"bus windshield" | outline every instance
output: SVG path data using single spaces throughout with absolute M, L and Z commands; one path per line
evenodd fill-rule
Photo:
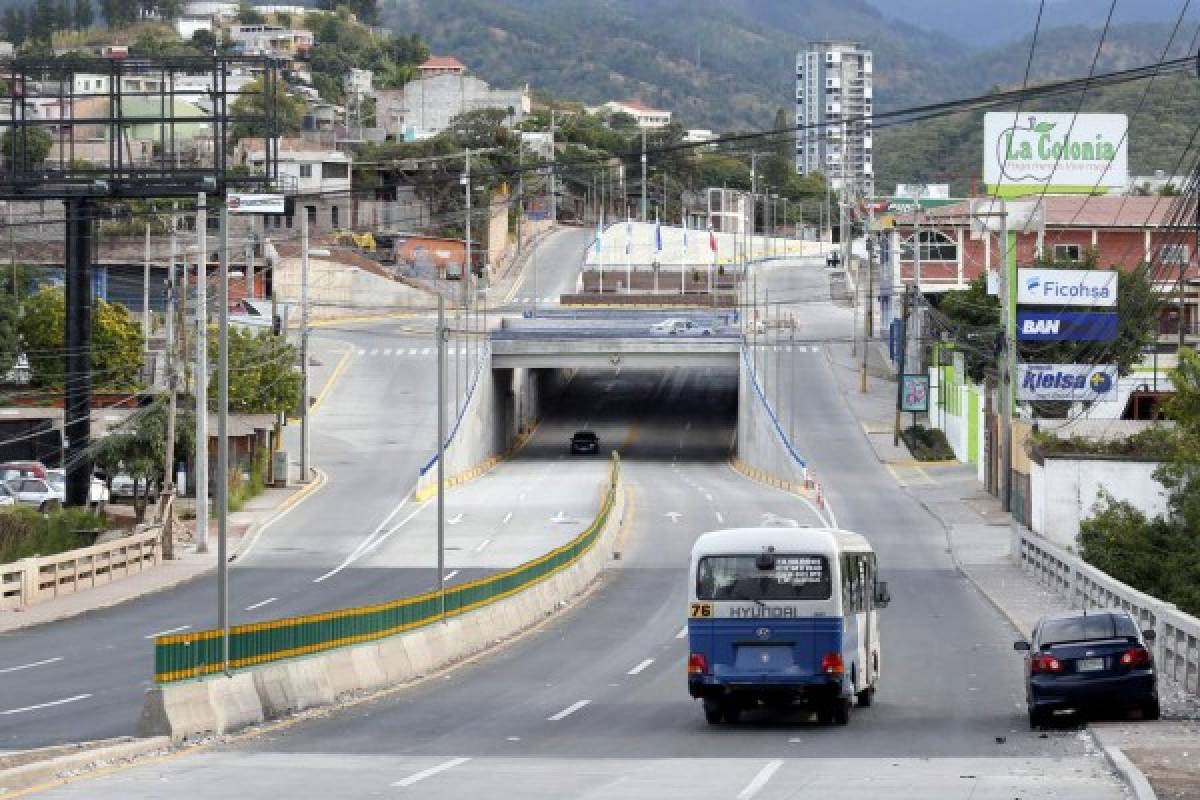
M 698 600 L 826 600 L 831 597 L 832 583 L 828 560 L 822 555 L 789 555 L 776 555 L 774 569 L 762 570 L 756 566 L 756 555 L 707 556 L 701 559 L 698 566 L 696 592 Z

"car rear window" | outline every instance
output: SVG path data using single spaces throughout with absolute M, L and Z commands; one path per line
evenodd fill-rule
M 828 561 L 823 555 L 776 555 L 774 570 L 758 570 L 755 555 L 708 556 L 701 559 L 697 571 L 697 599 L 705 600 L 828 600 L 832 593 L 832 582 Z
M 1138 634 L 1137 628 L 1129 618 L 1123 615 L 1101 614 L 1088 614 L 1090 615 L 1064 619 L 1047 621 L 1043 625 L 1040 637 L 1041 644 L 1048 645 L 1063 643 L 1118 638 L 1136 638 Z

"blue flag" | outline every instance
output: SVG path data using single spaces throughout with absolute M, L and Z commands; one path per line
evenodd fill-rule
M 656 215 L 656 226 L 655 230 L 656 244 L 656 251 L 661 253 L 663 249 L 661 225 Z
M 594 243 L 594 249 L 595 253 L 599 258 L 602 248 L 602 223 L 598 222 L 596 232 Z

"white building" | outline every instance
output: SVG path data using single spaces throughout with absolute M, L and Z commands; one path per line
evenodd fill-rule
M 308 216 L 310 229 L 314 231 L 330 231 L 351 226 L 351 175 L 353 160 L 349 154 L 338 150 L 322 148 L 302 138 L 280 138 L 278 142 L 278 173 L 281 185 L 293 208 L 292 214 L 264 218 L 264 228 L 280 229 L 298 227 L 293 215 L 305 212 Z M 265 147 L 263 139 L 246 139 L 238 143 L 239 161 L 253 171 L 262 170 L 265 164 Z
M 163 93 L 163 82 L 161 76 L 154 74 L 142 75 L 121 75 L 119 94 L 126 95 L 152 94 L 157 95 Z M 73 93 L 75 96 L 88 95 L 109 95 L 113 88 L 110 76 L 101 74 L 74 73 Z
M 813 42 L 796 56 L 796 169 L 799 174 L 822 171 L 836 190 L 846 186 L 866 196 L 873 196 L 872 83 L 873 66 L 871 52 L 858 43 L 842 41 Z
M 629 100 L 627 101 L 609 101 L 600 106 L 588 108 L 589 113 L 600 113 L 605 111 L 609 113 L 625 113 L 635 118 L 639 128 L 648 129 L 664 128 L 671 123 L 672 112 L 649 107 L 639 101 Z
M 351 68 L 349 72 L 344 78 L 344 87 L 347 94 L 351 96 L 361 97 L 372 94 L 373 88 L 373 72 L 370 70 Z
M 314 43 L 314 34 L 307 30 L 289 29 L 275 25 L 260 24 L 258 25 L 235 25 L 230 28 L 229 37 L 235 51 L 243 55 L 265 55 L 277 58 L 290 59 L 306 55 Z
M 378 89 L 374 91 L 377 125 L 388 135 L 410 140 L 430 138 L 447 129 L 454 117 L 467 112 L 493 109 L 507 112 L 509 125 L 520 122 L 531 112 L 532 102 L 528 86 L 517 90 L 492 89 L 486 82 L 467 74 L 464 66 L 454 58 L 438 57 L 429 60 L 419 68 L 423 77 L 408 83 L 400 89 Z
M 718 134 L 711 130 L 707 129 L 688 129 L 685 134 L 682 142 L 689 143 L 704 143 L 711 142 L 719 138 Z

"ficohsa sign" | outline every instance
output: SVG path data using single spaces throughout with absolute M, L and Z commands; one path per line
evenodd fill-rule
M 1020 268 L 1018 272 L 1017 304 L 1030 305 L 1076 306 L 1091 307 L 1114 307 L 1117 301 L 1118 273 L 1114 270 L 1079 270 L 1040 268 Z
M 1071 187 L 1123 187 L 1127 185 L 1127 116 L 1122 114 L 1095 114 L 989 112 L 984 117 L 984 182 L 990 186 Z

